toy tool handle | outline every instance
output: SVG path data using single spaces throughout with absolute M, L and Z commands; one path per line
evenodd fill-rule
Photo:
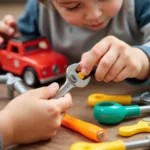
M 131 136 L 138 133 L 145 132 L 150 132 L 150 129 L 149 122 L 141 121 L 138 122 L 140 123 L 130 126 L 125 126 L 120 128 L 119 130 L 119 134 L 123 136 Z
M 92 143 L 80 142 L 73 144 L 70 148 L 70 150 L 126 150 L 126 147 L 123 141 L 121 140 L 116 140 L 118 141 L 108 142 L 107 142 L 99 144 L 94 143 L 94 144 Z
M 132 99 L 130 95 L 126 95 L 122 96 L 118 95 L 119 96 L 115 95 L 111 95 L 99 94 L 91 94 L 88 98 L 88 104 L 93 107 L 98 103 L 101 102 L 114 102 L 119 103 L 123 105 L 127 105 L 131 104 Z
M 67 114 L 66 114 L 63 119 L 62 121 L 62 125 L 71 129 L 83 135 L 88 138 L 97 142 L 99 142 L 103 140 L 105 136 L 105 130 L 93 124 L 86 122 L 83 121 L 73 117 Z
M 125 117 L 138 116 L 140 114 L 140 110 L 139 106 L 135 105 L 131 106 L 123 106 L 120 104 L 113 102 L 101 102 L 99 103 L 94 107 L 93 112 L 94 118 L 100 122 L 100 123 L 107 124 L 115 124 L 121 122 Z

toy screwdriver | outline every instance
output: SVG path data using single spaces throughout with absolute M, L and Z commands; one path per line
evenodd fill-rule
M 97 94 L 99 93 L 95 94 L 91 94 L 88 98 L 88 104 L 93 107 L 98 103 L 101 102 L 111 102 L 109 101 L 119 103 L 123 105 L 131 105 L 132 103 L 137 104 L 141 104 L 150 105 L 150 94 L 149 92 L 145 92 L 143 93 L 142 93 L 138 95 L 134 96 L 128 95 L 113 95 Z
M 150 146 L 150 136 L 148 136 L 147 139 L 136 141 L 129 142 L 125 142 L 121 140 L 113 141 L 113 142 L 97 143 L 92 144 L 94 143 L 79 142 L 74 144 L 70 147 L 70 150 L 131 150 L 133 149 L 146 147 Z
M 102 141 L 104 139 L 105 135 L 106 134 L 104 129 L 100 128 L 100 127 L 90 123 L 86 122 L 83 121 L 73 117 L 67 114 L 66 113 L 62 121 L 62 125 L 71 129 L 79 133 L 92 140 L 98 142 Z
M 119 129 L 119 134 L 122 136 L 131 136 L 138 133 L 146 132 L 150 132 L 150 118 L 145 118 L 143 119 L 136 124 L 134 125 L 128 126 L 124 126 L 120 128 Z
M 105 130 L 97 126 L 87 122 L 82 121 L 71 116 L 66 114 L 63 119 L 62 121 L 62 125 L 67 127 L 79 133 L 80 133 L 86 137 L 97 142 L 102 141 L 105 136 Z M 0 76 L 0 81 L 8 83 L 7 84 L 8 90 L 10 94 L 9 95 L 13 96 L 12 94 L 15 89 L 20 94 L 21 94 L 25 93 L 28 89 L 25 86 L 20 78 L 16 77 L 11 74 L 4 76 Z M 86 79 L 85 81 L 81 81 L 83 77 L 81 73 L 74 73 L 76 69 L 78 66 L 78 64 L 74 64 L 69 67 L 68 72 L 68 81 L 66 82 L 74 82 L 72 86 L 73 88 L 73 85 L 79 87 L 83 87 L 87 85 L 90 80 L 90 78 Z M 61 87 L 62 92 L 57 92 L 59 93 L 55 96 L 57 97 L 62 96 L 66 93 L 63 91 L 68 91 L 68 88 L 67 90 L 63 90 Z M 69 76 L 73 76 L 71 77 L 69 77 Z M 74 81 L 78 80 L 77 81 L 77 82 Z M 76 78 L 77 76 L 77 80 Z M 79 78 L 80 76 L 80 80 Z
M 94 107 L 93 112 L 95 119 L 99 121 L 100 123 L 107 124 L 115 124 L 121 122 L 124 118 L 134 116 L 140 116 L 138 115 L 150 112 L 150 107 L 149 105 L 145 106 L 132 105 L 130 106 L 123 106 L 120 104 L 113 102 L 101 102 L 99 103 Z

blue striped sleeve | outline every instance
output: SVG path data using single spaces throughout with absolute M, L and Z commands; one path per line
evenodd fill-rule
M 143 36 L 143 41 L 142 45 L 136 46 L 137 47 L 144 51 L 145 51 L 145 52 L 149 57 L 150 55 L 150 0 L 134 0 L 135 4 L 135 15 L 137 23 L 137 24 Z
M 139 27 L 140 28 L 141 28 L 147 24 L 150 23 L 150 0 L 134 0 L 135 4 L 135 15 L 137 22 L 137 23 Z
M 141 34 L 143 37 L 143 41 L 142 45 L 138 45 L 134 46 L 144 51 L 149 58 L 150 60 L 150 0 L 134 0 L 135 6 L 135 15 L 137 23 L 138 26 L 140 31 L 143 34 Z M 134 85 L 141 85 L 145 86 L 146 85 L 150 85 L 150 77 L 149 77 L 146 79 L 141 81 L 136 79 L 126 79 L 127 82 Z
M 19 17 L 18 22 L 18 28 L 22 35 L 24 36 L 28 35 L 26 36 L 35 36 L 35 37 L 40 35 L 39 30 L 39 5 L 37 0 L 28 0 L 25 8 L 25 12 Z

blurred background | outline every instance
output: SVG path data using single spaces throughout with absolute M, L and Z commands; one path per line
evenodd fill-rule
M 0 0 L 0 20 L 2 19 L 4 15 L 9 14 L 10 14 L 14 15 L 16 19 L 17 19 L 19 15 L 23 12 L 26 1 L 27 0 Z

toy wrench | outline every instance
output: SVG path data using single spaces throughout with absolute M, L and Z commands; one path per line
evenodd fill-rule
M 88 77 L 84 79 L 82 79 L 82 78 L 79 74 L 79 72 L 77 72 L 77 69 L 79 65 L 79 63 L 74 64 L 70 65 L 67 69 L 66 76 L 66 80 L 64 84 L 56 94 L 53 98 L 57 98 L 56 99 L 63 96 L 71 90 L 72 88 L 77 87 L 81 88 L 86 86 L 89 82 L 91 78 L 92 77 Z
M 97 103 L 102 102 L 114 102 L 119 103 L 123 105 L 129 105 L 133 103 L 136 104 L 141 104 L 150 105 L 150 94 L 149 92 L 145 92 L 136 96 L 126 95 L 113 95 L 97 94 L 91 94 L 88 98 L 88 102 L 90 106 L 94 107 Z
M 137 124 L 129 126 L 126 126 L 119 128 L 119 134 L 122 136 L 131 136 L 138 133 L 148 132 L 149 134 L 150 130 L 150 118 L 144 118 L 144 119 L 138 122 Z

